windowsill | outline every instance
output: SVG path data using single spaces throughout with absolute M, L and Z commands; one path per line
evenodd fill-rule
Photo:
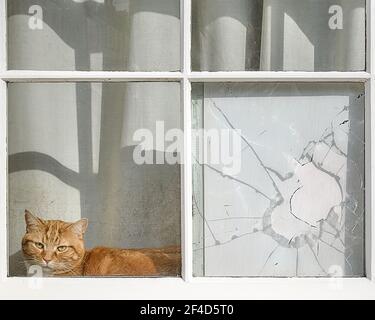
M 5 278 L 0 283 L 0 299 L 52 299 L 103 299 L 203 299 L 375 299 L 375 283 L 367 278 L 350 278 L 346 279 L 336 278 L 277 278 L 196 278 L 188 283 L 179 278 L 142 278 L 109 278 L 105 279 L 85 278 Z

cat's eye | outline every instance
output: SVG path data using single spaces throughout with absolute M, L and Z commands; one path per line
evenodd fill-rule
M 43 249 L 44 248 L 44 244 L 40 242 L 35 242 L 35 246 L 39 249 Z
M 57 247 L 57 249 L 58 252 L 63 252 L 67 250 L 68 247 L 66 246 L 61 246 Z

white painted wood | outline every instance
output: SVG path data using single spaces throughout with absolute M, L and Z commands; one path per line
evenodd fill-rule
M 6 141 L 7 131 L 7 86 L 6 82 L 0 80 L 0 277 L 1 281 L 5 280 L 8 272 L 7 267 L 8 262 L 7 237 L 7 145 Z M 6 70 L 7 65 L 6 40 L 6 0 L 0 0 L 0 73 Z
M 183 272 L 183 277 L 186 281 L 190 282 L 193 272 L 193 254 L 192 247 L 193 243 L 192 216 L 192 161 L 191 157 L 192 151 L 191 130 L 192 126 L 191 93 L 191 84 L 187 79 L 183 79 L 183 93 L 184 107 L 183 111 L 184 135 L 184 148 L 183 157 L 184 161 L 182 166 L 183 170 L 183 185 L 182 189 L 183 195 L 182 200 L 183 209 L 182 211 L 183 217 L 181 226 L 183 235 L 182 244 Z
M 371 280 L 374 280 L 374 259 L 375 255 L 374 254 L 374 221 L 372 213 L 374 209 L 374 191 L 375 173 L 373 164 L 375 147 L 374 149 L 375 136 L 374 125 L 375 125 L 373 116 L 375 111 L 373 102 L 375 97 L 373 86 L 373 80 L 369 80 L 366 84 L 365 92 L 366 90 L 365 119 L 365 185 L 365 257 L 365 265 L 366 277 Z
M 13 70 L 11 71 L 7 71 L 0 73 L 0 78 L 6 81 L 15 82 L 79 82 L 83 81 L 98 82 L 138 81 L 180 81 L 183 77 L 182 73 L 178 72 L 92 72 L 70 71 L 33 71 Z
M 375 157 L 375 101 L 375 92 L 374 88 L 375 72 L 375 50 L 373 50 L 375 43 L 374 34 L 375 36 L 375 22 L 374 18 L 375 12 L 375 1 L 366 1 L 367 15 L 367 45 L 366 49 L 367 59 L 366 57 L 367 70 L 372 75 L 371 79 L 366 84 L 366 105 L 365 122 L 366 126 L 365 139 L 366 144 L 365 147 L 365 184 L 365 198 L 366 202 L 365 211 L 365 257 L 366 275 L 368 279 L 375 281 L 375 233 L 375 220 L 373 216 L 375 208 L 375 187 L 375 169 L 374 165 Z
M 251 279 L 235 278 L 220 279 L 214 278 L 194 279 L 193 283 L 187 283 L 180 279 L 172 279 L 118 278 L 114 279 L 108 278 L 43 278 L 41 282 L 37 283 L 29 278 L 8 278 L 0 284 L 0 299 L 109 299 L 121 299 L 128 300 L 139 299 L 143 300 L 160 299 L 190 299 L 194 300 L 203 299 L 298 299 L 375 299 L 375 284 L 365 278 L 357 279 L 285 279 L 267 278 Z
M 260 82 L 279 82 L 283 81 L 304 82 L 348 82 L 363 82 L 371 77 L 370 73 L 364 72 L 272 72 L 265 72 L 259 71 L 248 72 L 193 72 L 188 75 L 189 79 L 193 82 L 249 82 L 253 81 Z
M 192 184 L 191 137 L 192 120 L 191 99 L 191 84 L 188 79 L 187 76 L 191 69 L 191 61 L 190 57 L 191 51 L 191 0 L 181 0 L 181 5 L 182 59 L 183 80 L 182 81 L 182 97 L 184 132 L 184 147 L 182 171 L 182 186 L 181 190 L 182 194 L 182 216 L 181 220 L 182 248 L 182 276 L 185 281 L 190 282 L 193 272 L 193 254 L 192 247 L 193 243 L 192 210 Z
M 365 72 L 264 72 L 251 71 L 247 72 L 172 72 L 92 72 L 70 71 L 33 71 L 11 70 L 0 73 L 0 79 L 7 81 L 14 82 L 71 82 L 90 81 L 94 82 L 129 81 L 178 81 L 186 78 L 193 82 L 249 82 L 253 81 L 274 82 L 288 81 L 301 82 L 364 82 L 370 78 L 372 74 Z M 185 62 L 187 68 L 191 63 Z
M 373 37 L 375 25 L 374 22 L 373 15 L 375 11 L 375 5 L 373 0 L 369 0 L 367 1 L 366 2 L 366 53 L 366 71 L 371 74 L 374 74 L 374 69 L 375 67 L 373 61 L 373 55 L 372 57 L 373 52 L 372 48 L 375 43 Z
M 185 77 L 191 70 L 191 0 L 181 0 L 181 6 L 182 10 L 181 17 L 182 26 L 181 30 L 182 34 L 182 58 L 181 60 L 183 65 L 182 68 Z

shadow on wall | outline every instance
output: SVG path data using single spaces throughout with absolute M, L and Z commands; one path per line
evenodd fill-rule
M 14 254 L 9 257 L 9 267 L 8 274 L 13 277 L 23 277 L 27 275 L 27 272 L 23 257 L 22 251 L 18 251 L 18 252 Z
M 69 185 L 80 191 L 82 205 L 81 209 L 82 217 L 89 218 L 89 226 L 85 236 L 85 243 L 87 248 L 98 246 L 105 246 L 129 248 L 160 247 L 180 244 L 180 165 L 136 165 L 132 158 L 134 146 L 122 149 L 121 156 L 122 170 L 118 174 L 122 183 L 116 193 L 106 193 L 105 191 L 109 182 L 106 176 L 98 175 L 89 181 L 79 173 L 72 172 L 52 158 L 47 155 L 31 152 L 17 154 L 9 156 L 9 174 L 29 170 L 38 170 L 47 172 Z M 22 252 L 19 251 L 9 257 L 9 276 L 25 276 L 26 272 Z M 11 239 L 11 241 L 21 241 L 21 239 Z M 11 193 L 10 198 L 18 196 Z M 153 152 L 155 158 L 157 152 Z
M 81 216 L 89 219 L 89 227 L 85 237 L 85 243 L 87 248 L 98 246 L 123 247 L 127 248 L 160 247 L 180 244 L 180 165 L 138 165 L 133 162 L 133 153 L 134 147 L 126 147 L 121 150 L 116 182 L 112 185 L 106 174 L 98 174 L 89 176 L 69 170 L 54 159 L 47 155 L 35 152 L 20 153 L 9 156 L 9 174 L 31 170 L 47 172 L 73 188 L 79 190 L 81 202 Z M 17 252 L 10 257 L 9 275 L 14 276 L 26 275 L 21 252 Z M 16 201 L 18 195 L 12 192 L 12 185 L 10 185 L 9 201 Z M 10 241 L 15 241 L 20 244 L 21 239 L 15 239 L 11 236 Z M 157 152 L 153 151 L 155 158 Z M 21 226 L 23 232 L 25 226 Z M 15 218 L 10 216 L 11 221 Z
M 248 70 L 259 71 L 260 65 L 263 0 L 242 0 L 228 1 L 206 0 L 193 0 L 192 5 L 192 70 L 197 71 L 241 71 Z M 229 39 L 233 40 L 229 50 L 222 40 L 225 38 L 227 42 Z
M 132 248 L 176 245 L 180 244 L 180 165 L 136 165 L 132 160 L 133 146 L 121 147 L 121 138 L 124 127 L 123 119 L 126 100 L 124 92 L 109 85 L 103 86 L 100 105 L 102 106 L 100 121 L 99 165 L 98 172 L 94 174 L 92 126 L 93 113 L 92 88 L 90 83 L 78 83 L 76 86 L 77 134 L 79 167 L 77 172 L 63 165 L 48 154 L 29 151 L 9 155 L 9 175 L 19 172 L 35 170 L 49 173 L 67 185 L 79 191 L 81 216 L 89 219 L 89 228 L 86 235 L 86 246 L 91 247 L 100 245 Z M 29 16 L 28 10 L 31 5 L 40 5 L 48 14 L 44 15 L 43 20 L 66 43 L 74 49 L 75 63 L 70 69 L 81 70 L 91 70 L 90 54 L 102 52 L 103 70 L 111 70 L 130 69 L 128 59 L 128 37 L 124 36 L 124 31 L 128 26 L 129 21 L 128 10 L 117 11 L 110 1 L 106 1 L 105 5 L 91 1 L 80 3 L 69 0 L 41 0 L 29 1 L 13 0 L 8 3 L 8 17 L 19 15 Z M 9 275 L 25 275 L 21 252 L 10 255 Z M 162 6 L 165 10 L 150 1 L 141 1 L 150 4 L 155 12 L 172 15 L 177 15 L 168 5 Z M 12 57 L 12 50 L 16 53 L 17 34 L 9 34 L 9 52 Z M 43 60 L 35 56 L 25 59 L 25 63 L 39 61 L 41 65 L 31 69 L 49 68 Z M 14 60 L 14 64 L 10 61 L 10 67 L 22 68 L 22 62 Z M 12 193 L 12 185 L 10 185 L 9 201 L 16 200 L 17 195 Z M 11 238 L 11 241 L 17 241 L 17 247 L 21 240 Z M 88 16 L 94 23 L 85 21 Z M 55 61 L 50 61 L 51 65 L 55 66 Z M 166 0 L 166 4 L 174 0 Z
M 365 70 L 365 0 L 307 0 L 303 1 L 295 0 L 192 0 L 192 68 L 196 71 L 242 71 L 247 70 L 280 71 L 352 71 Z
M 8 22 L 10 26 L 8 34 L 8 52 L 9 60 L 8 64 L 10 69 L 53 70 L 102 71 L 176 71 L 180 56 L 174 50 L 173 41 L 179 42 L 174 38 L 177 33 L 166 32 L 167 26 L 160 26 L 159 17 L 163 15 L 178 23 L 180 14 L 179 0 L 114 0 L 101 3 L 90 0 L 80 2 L 73 0 L 13 0 L 8 2 Z M 41 30 L 29 28 L 29 19 L 34 16 L 42 19 L 45 27 Z M 29 12 L 30 8 L 38 5 L 42 10 L 42 16 L 35 16 L 35 12 Z M 138 64 L 143 62 L 148 69 L 150 61 L 156 70 L 139 70 Z M 165 46 L 155 46 L 155 36 L 159 36 L 161 41 L 168 41 Z M 165 47 L 171 50 L 170 57 L 163 56 Z M 102 55 L 102 62 L 92 58 L 94 54 Z M 48 32 L 49 28 L 59 37 L 58 41 Z M 143 19 L 148 19 L 149 26 L 142 24 Z M 150 49 L 158 51 L 150 54 Z M 69 49 L 58 42 L 68 45 Z M 147 31 L 147 26 L 154 29 Z M 72 57 L 70 51 L 74 51 Z M 60 52 L 57 48 L 62 48 Z

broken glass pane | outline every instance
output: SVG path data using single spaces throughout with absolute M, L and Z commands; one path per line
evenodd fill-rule
M 201 119 L 195 119 L 194 123 L 204 127 L 204 135 L 196 135 L 193 160 L 201 166 L 194 165 L 193 214 L 201 218 L 201 225 L 195 224 L 194 234 L 203 234 L 203 240 L 196 236 L 194 247 L 195 258 L 202 262 L 195 265 L 195 274 L 207 276 L 254 276 L 295 277 L 364 276 L 364 88 L 362 84 L 296 84 L 290 83 L 268 84 L 230 83 L 224 84 L 210 83 L 195 87 L 193 95 L 194 117 L 201 115 Z M 232 141 L 227 148 L 222 132 L 229 129 L 233 131 Z M 239 141 L 239 152 L 236 152 L 236 134 Z M 219 156 L 215 155 L 216 145 L 220 148 Z M 226 162 L 222 156 L 227 153 Z

